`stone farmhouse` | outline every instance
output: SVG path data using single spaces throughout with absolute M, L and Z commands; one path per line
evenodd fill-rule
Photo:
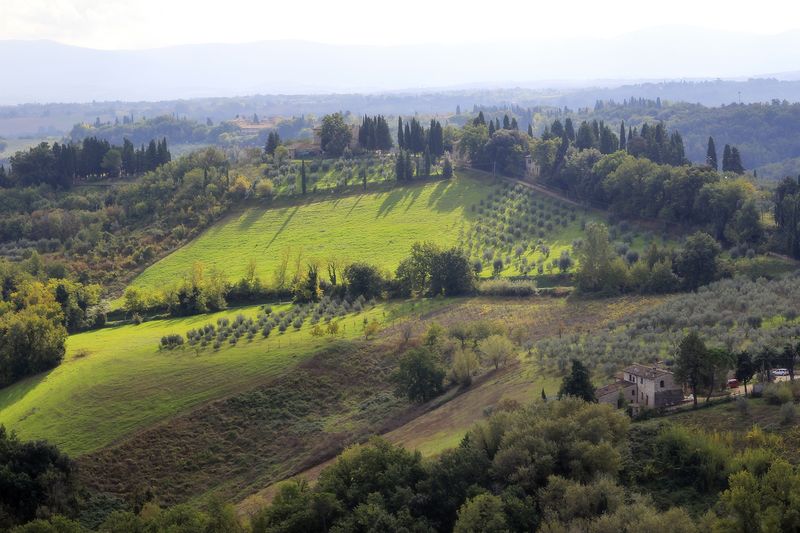
M 677 404 L 683 401 L 683 390 L 681 385 L 675 383 L 673 373 L 661 367 L 635 364 L 626 368 L 617 376 L 617 380 L 613 383 L 595 390 L 595 395 L 599 403 L 609 403 L 620 408 L 631 407 L 637 410 L 641 409 L 658 408 Z

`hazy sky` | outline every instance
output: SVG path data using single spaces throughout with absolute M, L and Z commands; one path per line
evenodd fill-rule
M 327 43 L 388 45 L 435 42 L 535 41 L 566 37 L 610 37 L 654 26 L 675 24 L 758 33 L 777 33 L 800 27 L 800 2 L 789 0 L 760 0 L 756 2 L 736 0 L 674 0 L 666 2 L 575 0 L 566 1 L 538 0 L 306 0 L 299 1 L 189 0 L 0 0 L 0 39 L 45 39 L 94 48 L 146 48 L 180 44 L 216 42 L 242 42 L 279 39 L 300 39 Z

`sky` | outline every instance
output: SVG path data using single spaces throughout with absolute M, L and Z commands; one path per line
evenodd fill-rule
M 774 34 L 798 28 L 800 24 L 800 2 L 788 0 L 761 0 L 757 2 L 737 0 L 674 0 L 667 2 L 572 0 L 568 1 L 534 0 L 306 0 L 300 2 L 266 0 L 0 0 L 0 40 L 19 39 L 45 39 L 78 46 L 103 49 L 137 49 L 200 43 L 236 43 L 266 40 L 293 39 L 335 44 L 401 45 L 406 44 L 492 42 L 536 42 L 575 38 L 609 38 L 658 26 L 678 25 L 761 34 Z

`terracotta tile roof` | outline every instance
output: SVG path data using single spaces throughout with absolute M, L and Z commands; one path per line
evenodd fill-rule
M 624 374 L 631 374 L 637 377 L 639 377 L 652 380 L 665 375 L 671 375 L 673 372 L 654 366 L 650 366 L 638 364 L 634 364 L 624 369 Z

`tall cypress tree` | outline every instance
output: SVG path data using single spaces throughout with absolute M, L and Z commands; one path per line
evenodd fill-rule
M 396 159 L 395 168 L 395 172 L 397 181 L 405 181 L 406 177 L 405 162 L 405 156 L 401 148 L 398 152 Z
M 731 147 L 730 154 L 729 163 L 729 167 L 730 171 L 735 173 L 740 174 L 744 173 L 744 169 L 739 151 L 737 147 Z
M 576 135 L 573 122 L 571 118 L 566 118 L 564 125 L 564 132 L 570 142 L 575 142 Z
M 709 136 L 708 141 L 706 161 L 707 165 L 715 170 L 719 170 L 718 160 L 717 155 L 715 144 L 713 137 Z
M 306 195 L 307 191 L 307 176 L 306 174 L 304 160 L 302 160 L 301 163 L 301 190 L 303 195 Z
M 528 125 L 527 132 L 530 137 L 533 137 L 533 130 L 532 125 L 530 122 Z
M 729 144 L 726 144 L 724 147 L 722 161 L 722 172 L 731 172 L 731 148 Z
M 620 126 L 619 143 L 619 149 L 623 151 L 625 151 L 627 147 L 626 135 L 625 124 L 624 126 L 624 121 L 622 121 Z
M 405 144 L 404 133 L 402 118 L 398 115 L 398 147 L 401 151 L 405 148 Z

